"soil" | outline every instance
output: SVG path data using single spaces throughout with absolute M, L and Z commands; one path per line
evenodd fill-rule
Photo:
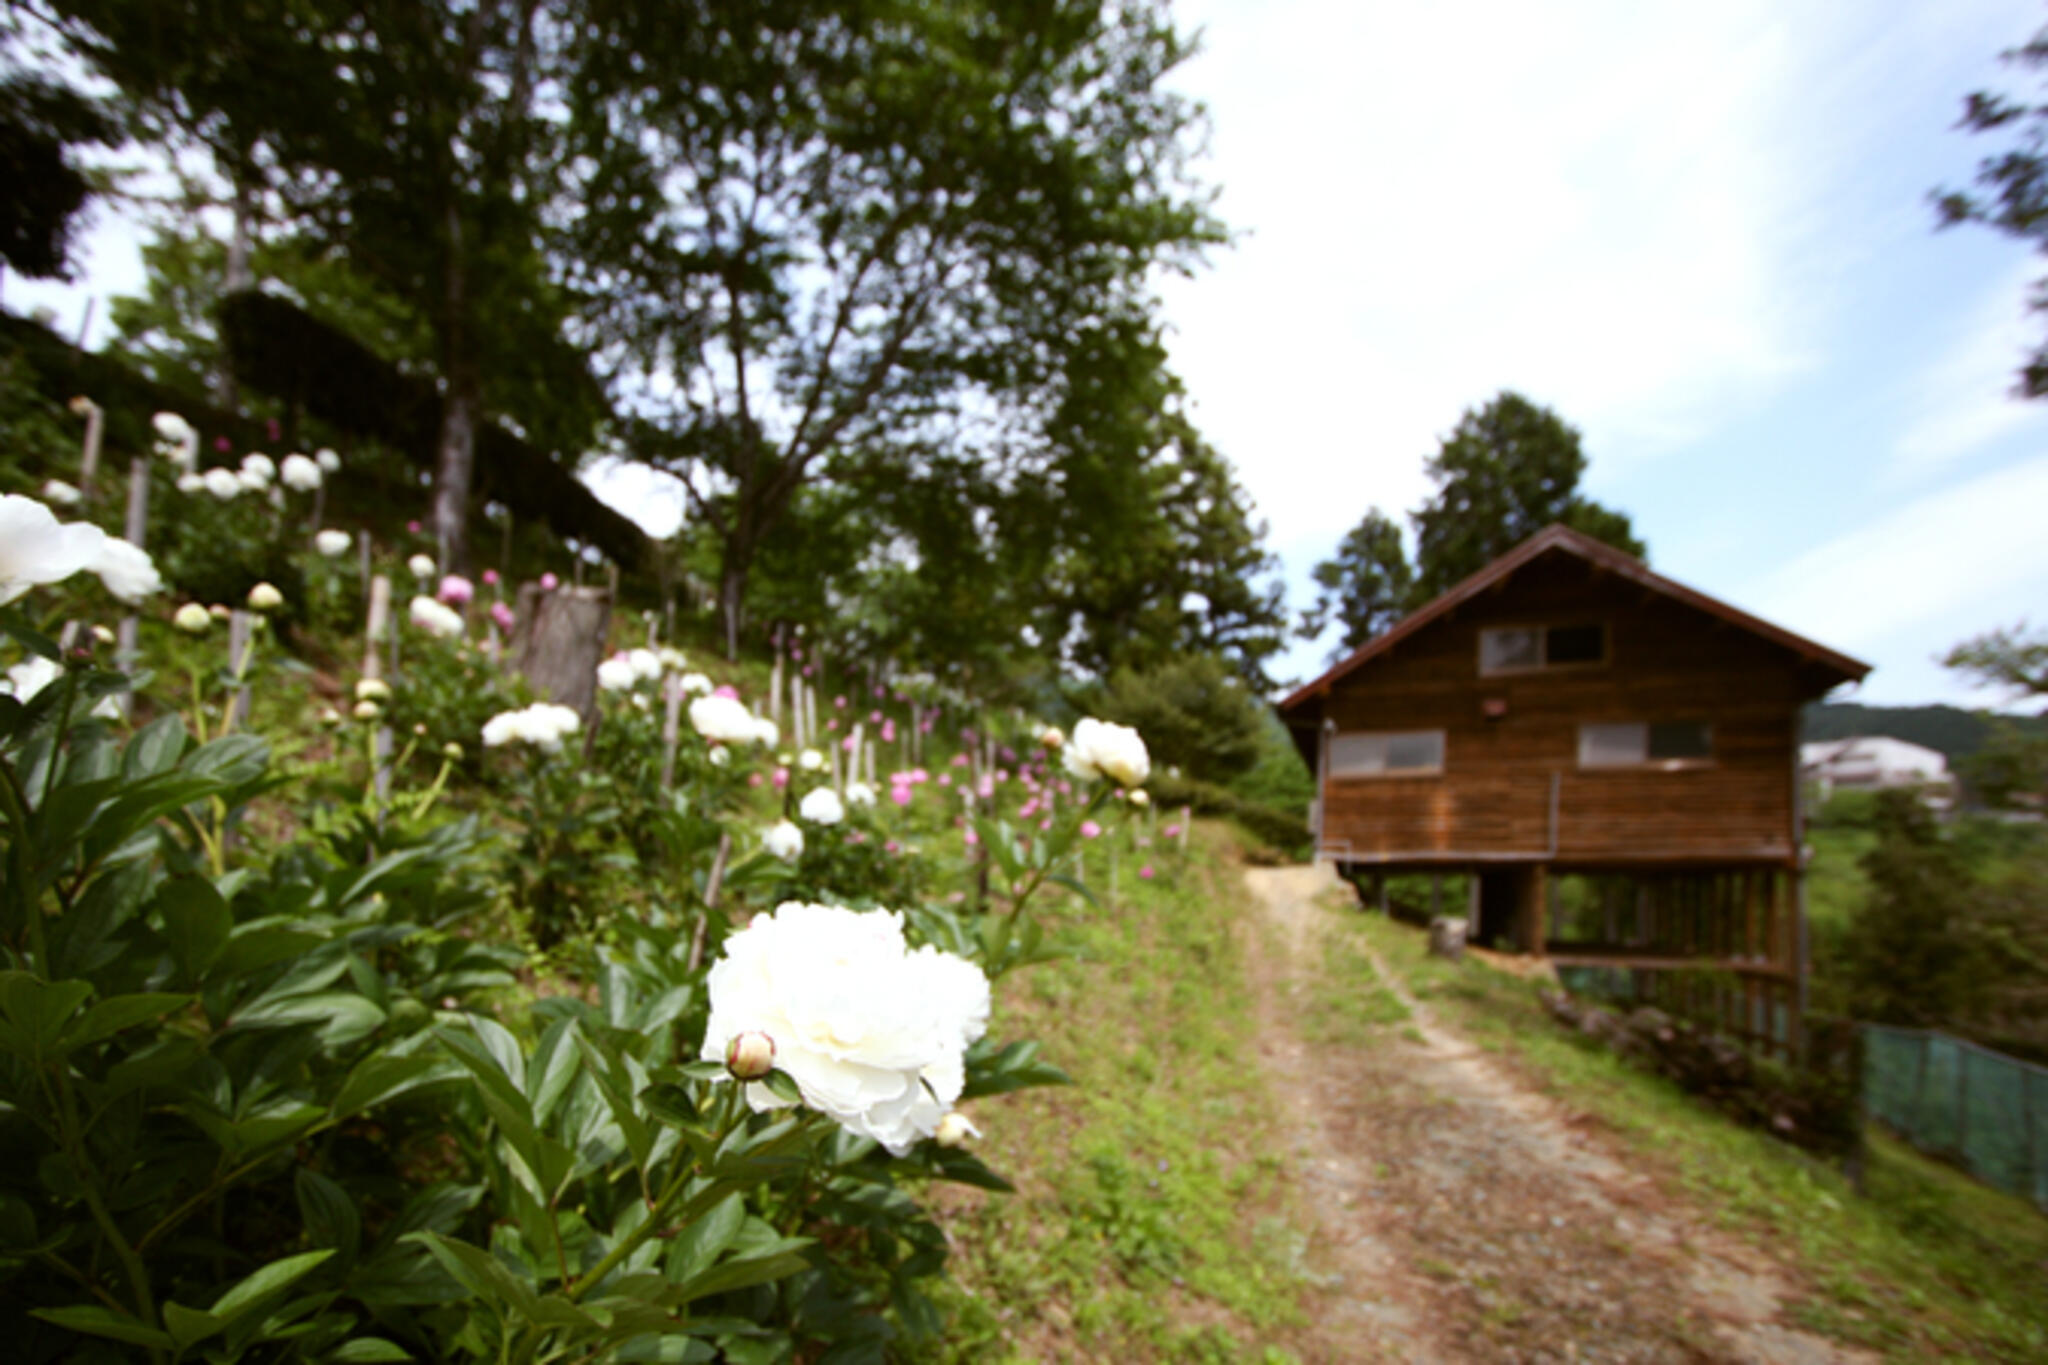
M 1319 1312 L 1294 1349 L 1310 1361 L 1703 1362 L 1823 1365 L 1874 1359 L 1792 1326 L 1783 1311 L 1800 1277 L 1766 1253 L 1717 1229 L 1706 1211 L 1631 1168 L 1626 1150 L 1437 1020 L 1375 959 L 1374 968 L 1414 1014 L 1413 1024 L 1386 1028 L 1370 1048 L 1311 1045 L 1298 1026 L 1333 913 L 1316 902 L 1339 885 L 1327 865 L 1245 871 L 1264 922 L 1245 937 L 1261 1023 L 1260 1049 L 1283 1105 L 1288 1147 L 1314 1217 L 1309 1262 L 1326 1279 Z

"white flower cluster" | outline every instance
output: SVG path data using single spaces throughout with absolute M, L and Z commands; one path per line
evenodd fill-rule
M 278 476 L 284 486 L 295 491 L 308 492 L 318 490 L 323 480 L 322 469 L 314 459 L 301 453 L 292 453 L 285 456 L 279 467 Z
M 322 555 L 329 558 L 335 558 L 347 552 L 352 542 L 351 533 L 337 529 L 322 529 L 315 534 L 314 543 L 316 550 Z
M 774 1043 L 774 1064 L 794 1080 L 806 1104 L 901 1157 L 920 1139 L 936 1136 L 964 1086 L 964 1052 L 986 1029 L 990 1007 L 989 981 L 974 963 L 928 946 L 911 950 L 904 939 L 901 914 L 883 911 L 861 913 L 835 906 L 787 902 L 726 940 L 724 955 L 707 977 L 711 1014 L 700 1056 L 722 1061 L 736 1036 L 763 1033 Z M 764 1084 L 748 1083 L 745 1095 L 758 1112 L 783 1105 Z
M 709 742 L 735 744 L 759 743 L 772 747 L 779 741 L 779 729 L 772 720 L 753 716 L 736 697 L 714 694 L 699 697 L 689 705 L 690 722 L 699 734 Z M 688 688 L 688 678 L 683 683 Z
M 629 651 L 624 651 L 600 663 L 597 669 L 597 681 L 600 688 L 609 691 L 630 691 L 641 683 L 657 681 L 665 670 L 663 656 L 652 649 L 636 648 Z
M 175 467 L 189 474 L 195 469 L 199 442 L 198 434 L 183 417 L 175 413 L 165 411 L 154 414 L 152 425 L 156 435 L 155 452 Z
M 500 747 L 513 743 L 529 743 L 547 753 L 557 753 L 562 747 L 564 739 L 580 729 L 580 717 L 576 711 L 566 706 L 541 702 L 516 711 L 503 712 L 491 718 L 482 729 L 482 741 L 486 747 Z
M 1071 775 L 1087 780 L 1105 778 L 1125 787 L 1137 787 L 1145 781 L 1150 771 L 1149 753 L 1136 729 L 1090 718 L 1077 722 L 1065 748 L 1065 767 Z
M 819 787 L 807 793 L 799 804 L 798 813 L 801 819 L 808 823 L 827 826 L 841 823 L 845 817 L 845 808 L 838 794 L 829 787 Z
M 446 639 L 461 638 L 465 627 L 462 614 L 432 597 L 417 595 L 410 602 L 408 612 L 410 621 L 414 626 L 438 637 Z
M 131 604 L 162 589 L 162 578 L 148 553 L 126 541 L 112 537 L 90 523 L 60 523 L 47 506 L 37 500 L 17 495 L 0 495 L 0 607 L 16 601 L 33 587 L 61 582 L 79 572 L 94 572 L 114 597 Z

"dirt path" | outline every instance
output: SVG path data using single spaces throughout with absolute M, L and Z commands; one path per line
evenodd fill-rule
M 1799 1330 L 1782 1319 L 1786 1273 L 1629 1169 L 1619 1148 L 1573 1126 L 1558 1106 L 1443 1026 L 1374 964 L 1415 1016 L 1413 1029 L 1386 1029 L 1383 1045 L 1338 1049 L 1309 1044 L 1299 1021 L 1331 913 L 1314 902 L 1337 883 L 1325 866 L 1246 871 L 1268 931 L 1247 936 L 1253 980 L 1260 997 L 1261 1051 L 1287 1108 L 1290 1147 L 1305 1179 L 1316 1219 L 1310 1260 L 1333 1279 L 1307 1349 L 1317 1361 L 1652 1362 L 1762 1362 L 1766 1365 L 1830 1365 L 1871 1359 Z

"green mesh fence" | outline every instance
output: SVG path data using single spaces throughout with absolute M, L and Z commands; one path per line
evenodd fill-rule
M 1866 1110 L 1920 1150 L 1956 1161 L 1980 1180 L 2048 1207 L 2048 1069 L 2014 1059 L 1939 1032 L 1864 1025 L 1865 1053 L 1864 1085 Z

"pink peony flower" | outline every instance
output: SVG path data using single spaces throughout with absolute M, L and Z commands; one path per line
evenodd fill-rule
M 509 633 L 513 630 L 515 621 L 513 610 L 505 603 L 501 601 L 492 604 L 489 614 L 492 621 L 503 631 Z
M 846 752 L 851 753 L 855 750 L 855 737 L 849 733 L 841 742 L 842 747 Z
M 944 786 L 952 786 L 952 778 L 950 774 L 941 774 L 937 780 L 939 785 Z
M 500 576 L 496 570 L 486 568 L 481 575 L 482 582 L 488 586 L 496 586 L 500 581 Z
M 554 591 L 559 585 L 560 579 L 552 572 L 545 572 L 539 581 L 539 586 L 542 591 Z
M 899 843 L 893 839 L 886 842 L 884 846 L 886 852 L 893 855 L 901 853 L 901 847 Z
M 951 766 L 956 767 L 963 767 L 968 766 L 970 760 L 965 753 L 956 753 L 951 760 Z
M 891 791 L 891 800 L 900 807 L 907 807 L 913 799 L 913 793 L 910 787 L 902 785 L 893 785 Z
M 848 698 L 842 694 L 834 697 L 834 705 L 835 709 L 845 709 L 848 704 Z
M 966 844 L 971 847 L 976 846 L 980 842 L 978 834 L 972 826 L 967 826 L 964 831 L 964 839 Z
M 1053 822 L 1052 818 L 1048 816 L 1040 822 L 1039 827 L 1041 831 L 1048 831 L 1052 828 Z
M 1039 808 L 1039 803 L 1035 800 L 1027 800 L 1019 809 L 1017 813 L 1020 819 L 1028 819 L 1036 814 Z
M 773 780 L 775 787 L 779 790 L 786 789 L 790 778 L 790 771 L 785 767 L 777 767 L 773 774 Z
M 896 739 L 896 730 L 894 721 L 891 719 L 882 721 L 881 738 L 885 743 L 893 743 Z
M 438 599 L 444 603 L 452 605 L 465 605 L 473 600 L 475 593 L 474 585 L 466 578 L 459 575 L 449 574 L 442 578 L 437 594 Z
M 414 519 L 407 522 L 407 529 L 410 534 L 419 535 L 422 531 L 423 527 L 421 521 Z
M 838 727 L 838 722 L 836 718 L 832 718 L 827 720 L 825 728 L 829 731 L 836 731 Z
M 1173 823 L 1165 826 L 1162 832 L 1163 836 L 1169 839 L 1177 838 L 1181 832 L 1181 826 L 1177 823 Z
M 803 676 L 808 678 L 813 675 L 813 665 L 805 664 L 801 671 Z
M 1153 867 L 1148 863 L 1139 869 L 1138 876 L 1144 880 L 1152 880 L 1155 874 Z
M 749 775 L 749 786 L 757 788 L 762 785 L 764 780 L 763 775 L 759 772 L 754 772 Z
M 734 699 L 738 699 L 739 694 L 736 688 L 728 683 L 715 688 L 712 695 Z
M 229 438 L 225 436 L 216 437 L 214 444 L 216 452 L 224 454 L 232 451 L 233 445 Z
M 265 426 L 268 441 L 274 444 L 281 439 L 282 430 L 281 425 L 276 418 L 266 419 Z
M 1083 821 L 1079 828 L 1079 832 L 1084 838 L 1092 840 L 1100 836 L 1102 829 L 1093 819 Z
M 914 782 L 922 784 L 931 780 L 929 772 L 920 766 L 911 770 L 911 778 Z

